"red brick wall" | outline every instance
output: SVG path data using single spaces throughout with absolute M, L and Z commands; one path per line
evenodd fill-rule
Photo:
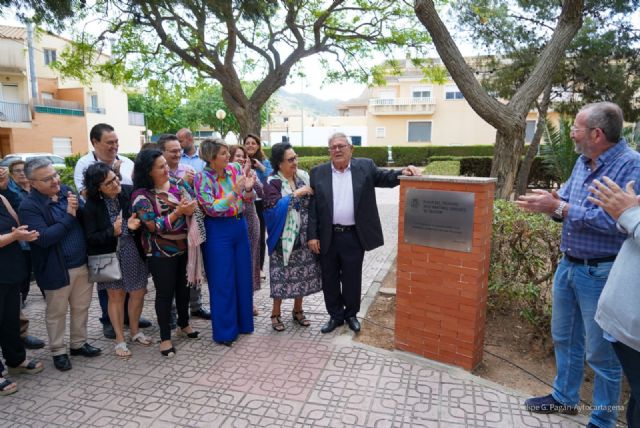
M 457 183 L 433 181 L 417 181 L 401 180 L 397 268 L 397 284 L 395 342 L 396 348 L 424 356 L 444 363 L 456 365 L 471 370 L 481 363 L 486 316 L 487 290 L 492 224 L 494 183 Z M 408 188 L 469 192 L 475 193 L 473 236 L 472 252 L 468 253 L 404 243 L 404 216 L 405 196 Z

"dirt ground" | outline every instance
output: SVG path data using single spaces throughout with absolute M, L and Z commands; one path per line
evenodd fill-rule
M 487 321 L 483 360 L 473 373 L 483 378 L 530 395 L 544 395 L 550 392 L 555 373 L 555 362 L 551 342 L 543 343 L 535 337 L 528 325 L 512 314 L 489 314 Z M 356 340 L 363 343 L 389 350 L 394 350 L 395 300 L 395 295 L 391 293 L 379 293 L 374 302 L 370 307 L 363 322 L 363 327 Z M 593 383 L 593 371 L 585 364 L 587 368 L 581 391 L 581 397 L 585 405 L 591 402 Z M 395 290 L 396 267 L 395 263 L 381 284 L 381 291 Z M 626 402 L 629 395 L 629 388 L 625 378 L 623 384 L 622 401 Z M 624 427 L 624 411 L 620 411 L 618 427 Z M 580 412 L 588 415 L 587 409 Z

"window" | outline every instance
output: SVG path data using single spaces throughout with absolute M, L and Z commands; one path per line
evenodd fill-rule
M 532 120 L 527 120 L 526 123 L 525 137 L 525 141 L 526 143 L 530 143 L 533 139 L 534 134 L 536 129 L 536 121 Z
M 411 93 L 411 97 L 415 99 L 418 98 L 431 98 L 432 94 L 432 88 L 429 86 L 420 86 L 412 88 Z
M 445 88 L 445 99 L 448 100 L 458 100 L 465 99 L 463 95 L 459 90 L 456 85 L 446 85 Z
M 20 101 L 18 86 L 17 84 L 2 84 L 0 87 L 0 100 L 7 102 L 16 103 Z
M 419 122 L 408 122 L 408 142 L 431 142 L 431 136 L 432 122 L 428 121 L 423 121 Z
M 386 128 L 384 127 L 376 127 L 376 138 L 385 138 L 386 132 Z
M 53 153 L 59 156 L 64 157 L 68 156 L 72 154 L 72 142 L 71 138 L 67 137 L 53 137 Z
M 48 65 L 53 62 L 56 61 L 57 57 L 56 50 L 54 49 L 46 49 L 45 47 L 44 52 L 44 59 L 45 65 Z
M 395 95 L 395 91 L 382 91 L 380 92 L 379 93 L 379 97 L 378 104 L 387 105 L 391 105 L 394 103 Z
M 49 92 L 41 92 L 41 98 L 44 99 L 53 99 L 53 93 Z

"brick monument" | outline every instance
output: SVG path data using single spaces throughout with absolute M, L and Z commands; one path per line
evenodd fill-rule
M 423 176 L 419 177 L 401 177 L 397 267 L 397 281 L 395 343 L 396 348 L 469 370 L 474 369 L 482 360 L 486 315 L 488 274 L 489 270 L 495 178 Z M 405 214 L 409 223 L 405 225 Z

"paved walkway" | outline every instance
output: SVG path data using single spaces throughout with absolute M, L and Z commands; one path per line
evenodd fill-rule
M 149 348 L 131 345 L 134 356 L 126 362 L 113 356 L 113 343 L 102 337 L 98 316 L 99 308 L 95 294 L 91 309 L 89 331 L 91 343 L 102 348 L 105 355 L 92 359 L 72 357 L 73 370 L 63 373 L 54 369 L 47 349 L 28 354 L 43 359 L 46 368 L 42 374 L 14 376 L 20 388 L 15 395 L 0 398 L 0 426 L 127 427 L 168 426 L 237 427 L 356 427 L 575 427 L 580 420 L 557 416 L 533 415 L 523 409 L 521 394 L 483 380 L 464 371 L 401 352 L 390 352 L 353 342 L 351 333 L 345 326 L 326 336 L 318 331 L 326 317 L 321 293 L 306 299 L 304 304 L 313 325 L 307 329 L 293 324 L 290 316 L 285 316 L 287 331 L 279 334 L 270 328 L 270 302 L 267 285 L 255 297 L 259 310 L 254 334 L 242 336 L 231 349 L 211 342 L 210 324 L 202 320 L 193 321 L 194 326 L 203 333 L 200 340 L 178 339 L 174 342 L 178 354 L 173 360 L 162 357 L 156 346 Z M 367 254 L 364 269 L 364 304 L 371 300 L 395 255 L 398 190 L 383 190 L 378 192 L 380 212 L 385 233 L 386 246 Z M 44 303 L 33 290 L 26 309 L 32 321 L 31 333 L 46 339 L 43 319 Z M 154 321 L 152 285 L 145 304 L 144 315 Z M 283 314 L 290 314 L 292 302 L 283 304 Z M 145 331 L 158 339 L 157 326 Z

